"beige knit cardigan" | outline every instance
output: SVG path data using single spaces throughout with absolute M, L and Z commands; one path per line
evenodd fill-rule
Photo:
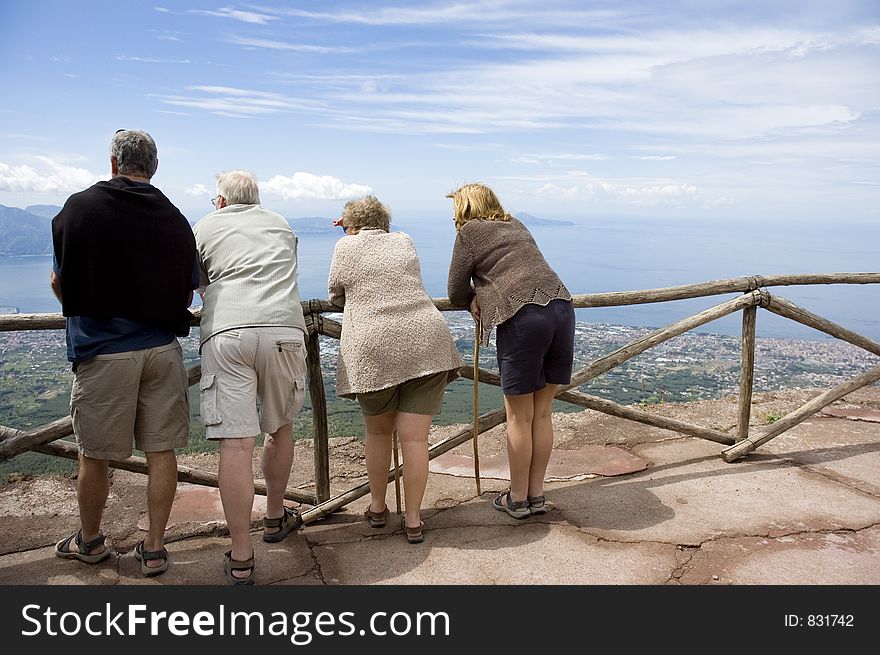
M 356 394 L 384 389 L 412 379 L 445 371 L 449 372 L 448 382 L 455 379 L 462 362 L 445 319 L 434 305 L 423 284 L 418 257 L 411 238 L 406 233 L 367 229 L 340 239 L 335 246 L 328 283 L 331 302 L 344 306 L 344 310 L 336 376 L 336 389 L 338 397 L 353 398 Z
M 475 294 L 479 305 L 483 345 L 488 345 L 492 329 L 512 317 L 526 304 L 546 305 L 555 299 L 571 300 L 571 294 L 544 258 L 530 232 L 519 220 L 512 218 L 508 221 L 474 219 L 465 223 L 457 233 L 448 279 L 448 297 L 453 306 L 468 307 Z

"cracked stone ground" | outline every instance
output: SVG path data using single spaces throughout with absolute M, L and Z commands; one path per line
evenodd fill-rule
M 553 416 L 557 435 L 553 481 L 546 488 L 550 512 L 520 522 L 491 508 L 490 499 L 506 488 L 503 426 L 480 436 L 483 496 L 477 498 L 473 478 L 466 476 L 470 442 L 455 449 L 445 463 L 434 461 L 423 508 L 427 536 L 422 544 L 408 545 L 394 514 L 384 529 L 372 529 L 360 518 L 366 498 L 274 545 L 262 542 L 258 528 L 262 507 L 254 507 L 254 536 L 258 584 L 331 585 L 368 584 L 880 584 L 880 387 L 858 391 L 732 465 L 721 461 L 719 445 L 588 411 Z M 142 537 L 144 478 L 134 473 L 115 472 L 104 526 L 120 556 L 94 566 L 54 558 L 53 543 L 78 528 L 73 480 L 63 478 L 23 480 L 0 488 L 0 584 L 225 584 L 221 561 L 228 542 L 216 491 L 180 485 L 183 500 L 176 506 L 168 532 L 173 565 L 162 577 L 143 579 L 131 551 Z M 654 407 L 651 411 L 708 426 L 730 426 L 736 422 L 736 398 Z M 362 445 L 354 438 L 333 442 L 332 491 L 338 493 L 363 480 Z M 764 416 L 785 414 L 817 394 L 810 391 L 763 393 L 753 400 L 753 429 L 761 428 Z M 311 482 L 312 452 L 307 441 L 298 446 L 292 485 L 305 487 Z M 215 471 L 216 461 L 205 455 L 188 458 L 185 464 Z M 431 434 L 434 444 L 456 428 L 442 428 Z M 394 511 L 394 488 L 389 484 L 389 505 Z

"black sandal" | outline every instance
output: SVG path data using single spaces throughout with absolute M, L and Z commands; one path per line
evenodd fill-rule
M 236 560 L 232 559 L 232 551 L 230 550 L 224 554 L 224 568 L 227 579 L 232 585 L 238 585 L 243 586 L 255 584 L 255 577 L 254 556 L 247 560 Z M 239 577 L 233 575 L 233 571 L 246 571 L 251 570 L 247 576 Z
M 506 512 L 512 517 L 518 519 L 523 519 L 528 518 L 531 514 L 528 500 L 517 501 L 513 501 L 511 497 L 511 491 L 507 490 L 493 500 L 492 504 L 495 509 Z
M 98 548 L 105 545 L 106 536 L 100 533 L 96 538 L 88 542 L 83 542 L 82 538 L 81 529 L 75 533 L 58 542 L 55 546 L 55 555 L 60 558 L 67 559 L 75 559 L 88 564 L 96 564 L 108 558 L 111 554 L 111 550 L 105 546 L 104 551 L 96 554 L 92 552 Z M 77 547 L 77 551 L 70 550 L 71 541 L 75 543 Z
M 161 550 L 155 551 L 144 551 L 144 539 L 137 544 L 134 553 L 135 558 L 141 563 L 141 571 L 143 575 L 150 577 L 158 575 L 168 570 L 170 563 L 170 557 L 166 548 L 164 546 Z M 147 565 L 148 561 L 162 560 L 163 563 L 157 567 L 151 567 Z
M 295 509 L 284 506 L 284 514 L 278 518 L 263 518 L 263 541 L 272 543 L 281 541 L 302 524 L 302 519 L 300 513 Z M 269 533 L 265 532 L 265 528 L 278 528 L 277 532 Z

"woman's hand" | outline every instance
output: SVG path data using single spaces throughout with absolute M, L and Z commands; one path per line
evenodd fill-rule
M 474 295 L 471 301 L 470 306 L 470 311 L 475 321 L 479 323 L 480 321 L 480 309 L 476 295 Z

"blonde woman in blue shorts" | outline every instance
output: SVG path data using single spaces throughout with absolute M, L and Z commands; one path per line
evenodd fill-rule
M 491 330 L 497 327 L 497 357 L 507 417 L 507 442 L 511 487 L 492 502 L 494 507 L 518 519 L 545 512 L 544 479 L 554 440 L 551 416 L 552 401 L 559 386 L 571 381 L 575 317 L 570 293 L 557 275 L 547 263 L 527 228 L 504 210 L 494 192 L 484 184 L 467 184 L 451 194 L 457 233 L 448 280 L 448 297 L 455 306 L 469 307 L 481 327 L 483 344 L 488 345 Z

